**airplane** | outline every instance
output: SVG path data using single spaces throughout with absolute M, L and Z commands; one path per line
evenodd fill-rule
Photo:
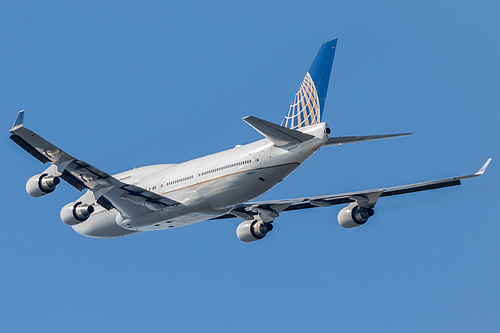
M 31 197 L 41 197 L 53 192 L 62 179 L 80 191 L 87 190 L 78 199 L 64 206 L 60 213 L 61 220 L 80 235 L 96 238 L 116 238 L 147 231 L 170 229 L 208 220 L 238 218 L 243 220 L 236 228 L 237 237 L 244 242 L 252 242 L 263 239 L 273 228 L 273 222 L 282 212 L 344 204 L 338 215 L 338 222 L 344 228 L 352 228 L 364 225 L 373 214 L 378 198 L 460 185 L 462 180 L 482 175 L 490 162 L 491 158 L 474 174 L 399 186 L 346 193 L 266 201 L 252 201 L 281 182 L 320 148 L 330 146 L 405 136 L 412 133 L 360 136 L 334 137 L 327 123 L 322 121 L 322 117 L 337 43 L 335 39 L 322 44 L 313 62 L 305 76 L 283 121 L 280 125 L 252 116 L 243 117 L 244 121 L 265 137 L 261 140 L 178 164 L 160 164 L 141 167 L 111 175 L 61 150 L 24 126 L 24 111 L 19 112 L 10 133 L 13 141 L 41 162 L 51 164 L 46 170 L 32 177 L 27 181 L 26 190 Z

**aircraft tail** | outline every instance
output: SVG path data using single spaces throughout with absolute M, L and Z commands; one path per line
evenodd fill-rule
M 322 44 L 297 93 L 291 105 L 287 115 L 283 120 L 281 125 L 288 128 L 296 129 L 319 123 L 321 122 L 333 61 L 337 42 L 337 38 Z

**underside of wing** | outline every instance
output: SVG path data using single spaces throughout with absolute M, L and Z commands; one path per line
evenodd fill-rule
M 262 211 L 268 211 L 278 213 L 284 211 L 288 211 L 320 207 L 328 207 L 332 205 L 347 204 L 355 202 L 362 206 L 369 208 L 373 208 L 377 202 L 378 198 L 430 190 L 459 185 L 461 184 L 461 180 L 476 177 L 482 175 L 491 161 L 490 157 L 479 171 L 473 174 L 411 184 L 399 186 L 338 194 L 304 197 L 300 198 L 253 202 L 248 203 L 236 206 L 231 212 L 214 219 L 219 219 L 239 217 L 245 219 L 252 219 Z
M 135 185 L 125 183 L 81 160 L 75 158 L 23 126 L 24 111 L 20 111 L 11 130 L 11 139 L 22 148 L 43 163 L 51 162 L 51 166 L 41 175 L 61 178 L 80 191 L 88 188 L 89 192 L 82 198 L 87 200 L 86 204 L 92 204 L 96 202 L 106 209 L 116 208 L 122 215 L 130 217 L 138 216 L 153 211 L 157 211 L 169 206 L 176 206 L 178 202 Z

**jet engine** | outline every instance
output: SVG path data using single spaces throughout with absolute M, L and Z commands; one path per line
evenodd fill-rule
M 92 205 L 84 204 L 81 202 L 74 202 L 68 204 L 63 207 L 60 213 L 61 220 L 66 224 L 71 226 L 78 224 L 87 220 L 94 211 L 94 207 Z
M 47 174 L 39 174 L 32 177 L 27 181 L 26 186 L 26 190 L 29 195 L 33 197 L 41 197 L 50 193 L 54 191 L 56 187 L 60 182 L 59 177 L 54 176 L 50 176 Z
M 273 226 L 271 222 L 261 222 L 254 220 L 246 220 L 239 224 L 236 230 L 237 236 L 241 241 L 246 242 L 251 242 L 259 240 L 265 237 L 267 233 L 273 229 Z
M 356 203 L 351 203 L 346 207 L 341 210 L 338 215 L 338 221 L 340 225 L 344 228 L 353 228 L 361 225 L 365 223 L 368 219 L 370 217 L 375 214 L 373 208 L 365 208 L 361 207 Z

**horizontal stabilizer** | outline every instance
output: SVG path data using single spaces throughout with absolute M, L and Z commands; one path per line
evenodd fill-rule
M 343 145 L 344 144 L 362 142 L 383 139 L 392 138 L 410 135 L 411 133 L 400 133 L 398 134 L 379 135 L 361 136 L 355 136 L 335 137 L 331 137 L 327 140 L 323 146 Z
M 314 138 L 314 136 L 295 130 L 278 125 L 261 119 L 253 116 L 248 116 L 243 118 L 243 120 L 279 147 L 290 145 L 298 144 L 302 142 L 307 141 Z

